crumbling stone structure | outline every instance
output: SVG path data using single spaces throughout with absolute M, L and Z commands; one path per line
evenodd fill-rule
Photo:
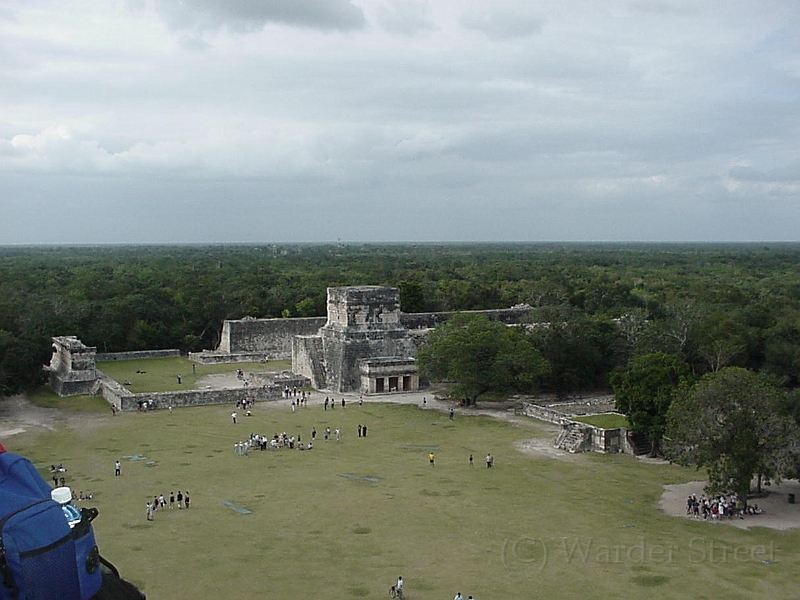
M 398 288 L 382 286 L 328 287 L 327 317 L 272 319 L 245 318 L 225 321 L 222 328 L 221 341 L 217 349 L 189 354 L 189 359 L 202 364 L 249 362 L 291 359 L 293 373 L 306 385 L 335 392 L 357 392 L 367 394 L 382 394 L 418 390 L 421 384 L 414 357 L 430 331 L 457 312 L 401 314 Z M 54 338 L 54 354 L 50 365 L 44 368 L 50 372 L 52 390 L 61 395 L 108 393 L 108 401 L 124 411 L 132 400 L 121 386 L 106 382 L 95 366 L 97 348 L 84 346 L 75 336 Z M 530 310 L 528 305 L 520 305 L 505 310 L 469 311 L 511 325 L 520 323 Z M 175 405 L 213 403 L 213 391 L 201 394 L 186 394 Z M 108 355 L 109 361 L 143 357 L 142 353 Z M 148 355 L 167 352 L 171 357 L 176 351 L 148 351 Z
M 91 393 L 95 381 L 98 377 L 96 366 L 96 347 L 85 346 L 76 336 L 61 336 L 52 338 L 54 352 L 50 364 L 44 367 L 45 371 L 49 372 L 50 386 L 53 391 L 62 397 L 78 395 Z
M 397 288 L 377 286 L 328 287 L 327 322 L 316 335 L 294 336 L 292 350 L 292 372 L 309 377 L 315 388 L 341 392 L 360 391 L 364 393 L 381 393 L 411 391 L 419 389 L 419 379 L 414 358 L 418 346 L 401 321 L 399 293 Z

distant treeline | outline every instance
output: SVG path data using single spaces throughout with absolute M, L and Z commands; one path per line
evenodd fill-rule
M 563 394 L 607 385 L 610 371 L 628 365 L 632 357 L 657 351 L 679 354 L 698 374 L 734 365 L 771 374 L 784 386 L 797 387 L 800 363 L 800 245 L 475 244 L 343 245 L 0 247 L 0 389 L 4 395 L 35 387 L 43 381 L 42 365 L 50 361 L 52 335 L 75 335 L 101 352 L 170 348 L 192 351 L 217 347 L 223 320 L 246 317 L 324 316 L 327 286 L 375 284 L 399 287 L 403 312 L 447 311 L 502 308 L 525 303 L 534 307 L 532 336 L 552 368 L 544 387 Z

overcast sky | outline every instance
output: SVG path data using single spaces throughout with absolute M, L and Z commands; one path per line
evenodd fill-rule
M 800 1 L 794 0 L 183 0 L 0 0 L 0 244 L 459 241 L 800 241 Z

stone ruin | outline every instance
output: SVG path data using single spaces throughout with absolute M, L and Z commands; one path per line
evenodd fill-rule
M 268 319 L 243 318 L 223 322 L 220 345 L 214 350 L 190 353 L 187 358 L 200 364 L 225 364 L 241 362 L 262 362 L 291 359 L 293 375 L 300 381 L 307 381 L 312 388 L 340 393 L 382 394 L 415 391 L 421 387 L 415 358 L 417 351 L 429 332 L 456 313 L 401 313 L 398 288 L 366 285 L 328 288 L 327 317 Z M 124 410 L 133 400 L 132 395 L 119 384 L 115 385 L 96 368 L 96 348 L 86 346 L 74 336 L 53 337 L 54 352 L 50 365 L 44 368 L 50 373 L 50 388 L 61 396 L 98 393 L 108 396 L 109 402 Z M 527 304 L 507 309 L 468 311 L 510 325 L 521 323 L 531 309 Z M 220 402 L 231 401 L 225 394 L 209 390 L 201 392 L 171 392 L 182 396 L 174 399 L 176 405 L 213 403 L 213 393 L 220 394 Z M 121 360 L 138 357 L 141 353 L 115 353 L 104 357 L 108 360 Z M 272 384 L 257 387 L 265 398 L 274 396 Z
M 98 374 L 96 367 L 96 347 L 85 346 L 76 336 L 61 336 L 52 338 L 53 354 L 49 365 L 45 365 L 44 369 L 49 373 L 49 384 L 52 390 L 60 396 L 71 396 L 91 393 Z
M 292 372 L 309 377 L 315 389 L 327 389 L 335 392 L 389 393 L 418 390 L 419 378 L 415 361 L 417 345 L 401 321 L 399 290 L 395 288 L 379 286 L 328 287 L 327 310 L 327 323 L 314 335 L 295 336 L 292 345 Z

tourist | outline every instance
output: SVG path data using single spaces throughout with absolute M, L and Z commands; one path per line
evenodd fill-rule
M 491 454 L 487 454 L 486 457 L 486 462 L 487 468 L 491 468 L 493 465 L 493 458 Z
M 184 503 L 186 508 L 188 509 L 190 505 L 190 498 L 188 490 L 185 492 L 184 499 Z
M 472 467 L 474 466 L 473 460 L 473 456 L 471 453 L 469 456 L 469 466 Z
M 430 452 L 429 455 L 429 462 L 431 466 L 434 466 L 435 464 L 435 454 L 432 452 Z
M 462 595 L 461 592 L 458 592 L 454 598 L 454 600 L 464 600 Z
M 183 495 L 181 491 L 178 491 L 176 497 L 177 505 L 179 509 L 183 509 L 182 508 Z
M 174 508 L 175 500 L 175 496 L 174 491 L 170 491 L 169 498 L 169 507 L 170 509 Z
M 231 416 L 233 424 L 236 424 L 237 420 L 237 413 L 232 411 Z
M 118 459 L 115 463 L 115 476 L 120 476 L 121 474 L 121 464 L 119 460 Z

